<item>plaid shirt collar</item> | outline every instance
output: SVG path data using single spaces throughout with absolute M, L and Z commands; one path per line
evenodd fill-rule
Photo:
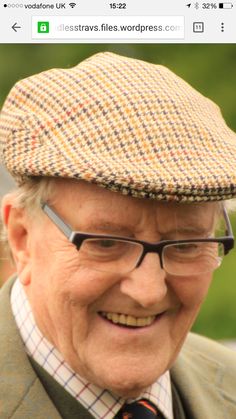
M 112 419 L 120 409 L 126 400 L 115 396 L 108 391 L 100 388 L 90 383 L 73 371 L 65 361 L 60 353 L 42 334 L 37 326 L 28 300 L 23 287 L 18 278 L 13 287 L 11 297 L 11 304 L 16 323 L 25 346 L 26 352 L 75 398 L 96 418 L 101 419 Z M 172 397 L 169 372 L 166 372 L 151 386 L 138 397 L 145 398 L 153 402 L 162 413 L 166 419 L 173 419 Z

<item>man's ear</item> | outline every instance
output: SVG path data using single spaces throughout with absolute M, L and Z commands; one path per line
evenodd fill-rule
M 17 272 L 19 276 L 21 281 L 24 285 L 28 285 L 30 281 L 30 272 L 29 268 L 30 264 L 29 245 L 28 229 L 29 225 L 29 219 L 27 216 L 26 210 L 23 208 L 17 208 L 13 207 L 10 193 L 3 198 L 2 203 L 2 216 L 3 222 L 7 230 L 8 241 L 13 258 L 16 266 Z

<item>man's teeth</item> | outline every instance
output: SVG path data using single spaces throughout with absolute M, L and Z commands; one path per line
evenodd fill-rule
M 107 312 L 101 312 L 102 317 L 106 318 L 107 319 L 116 324 L 119 324 L 127 326 L 136 327 L 143 327 L 148 326 L 155 320 L 156 316 L 140 317 L 136 317 L 129 315 L 115 313 Z

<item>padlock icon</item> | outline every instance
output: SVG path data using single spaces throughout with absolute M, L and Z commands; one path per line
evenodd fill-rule
M 37 23 L 38 29 L 38 33 L 49 33 L 49 22 L 47 21 L 41 22 L 43 21 L 38 21 Z

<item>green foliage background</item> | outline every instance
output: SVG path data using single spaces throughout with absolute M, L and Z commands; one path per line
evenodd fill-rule
M 181 77 L 187 81 L 203 94 L 209 97 L 219 105 L 229 126 L 236 132 L 236 45 L 231 44 L 223 45 L 213 44 L 209 45 L 193 44 L 172 44 L 60 44 L 12 45 L 0 45 L 0 106 L 4 99 L 13 84 L 20 79 L 53 67 L 71 67 L 92 54 L 102 51 L 109 51 L 167 66 Z M 194 330 L 205 335 L 218 339 L 229 338 L 236 338 L 236 251 L 226 257 L 222 267 L 216 273 L 206 301 L 203 305 L 198 318 L 194 326 Z M 235 233 L 236 231 L 236 219 L 232 218 Z

